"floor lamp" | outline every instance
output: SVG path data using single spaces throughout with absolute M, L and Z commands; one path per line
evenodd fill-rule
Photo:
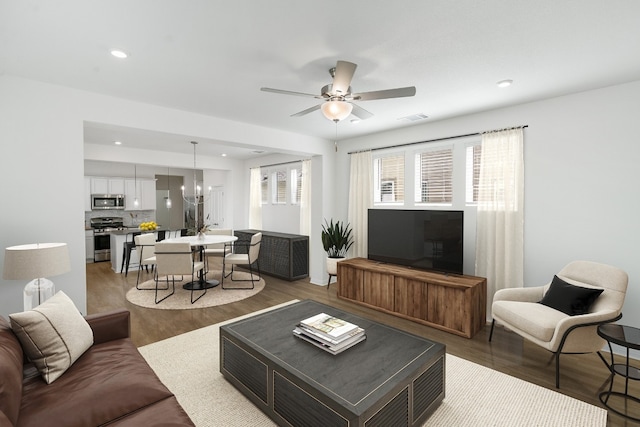
M 5 249 L 3 280 L 32 280 L 24 287 L 24 310 L 26 311 L 36 307 L 55 294 L 55 287 L 52 281 L 44 277 L 56 276 L 70 271 L 70 264 L 67 243 L 37 243 L 9 247 Z

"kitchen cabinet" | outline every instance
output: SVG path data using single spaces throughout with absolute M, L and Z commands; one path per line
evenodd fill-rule
M 91 178 L 91 194 L 125 194 L 125 180 L 122 178 L 93 177 L 92 177 Z
M 140 179 L 136 180 L 132 179 L 125 179 L 125 210 L 129 211 L 140 210 L 156 210 L 156 185 L 155 180 L 147 179 Z M 137 194 L 139 205 L 136 207 L 134 203 Z
M 86 259 L 86 263 L 90 263 L 94 262 L 94 237 L 93 230 L 85 230 L 85 241 Z

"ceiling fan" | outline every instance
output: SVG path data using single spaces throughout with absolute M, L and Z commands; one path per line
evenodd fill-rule
M 358 64 L 339 60 L 329 72 L 333 79 L 333 83 L 323 86 L 319 95 L 262 87 L 260 91 L 299 96 L 310 97 L 323 100 L 324 102 L 294 114 L 291 117 L 299 117 L 320 109 L 328 119 L 337 122 L 344 119 L 352 114 L 362 120 L 370 118 L 373 114 L 352 102 L 414 96 L 416 92 L 415 86 L 358 93 L 352 93 L 351 82 Z

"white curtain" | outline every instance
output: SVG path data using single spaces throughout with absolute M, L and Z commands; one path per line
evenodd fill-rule
M 250 195 L 249 218 L 249 228 L 260 230 L 262 227 L 261 190 L 261 172 L 259 167 L 251 168 L 250 183 Z
M 351 256 L 356 257 L 367 257 L 368 237 L 368 209 L 372 207 L 373 203 L 373 169 L 371 151 L 351 154 L 350 163 L 350 178 L 348 212 L 348 222 L 352 227 L 354 239 L 354 243 L 351 249 Z
M 524 217 L 523 212 L 524 187 L 523 133 L 523 128 L 504 130 L 482 134 L 481 158 L 477 214 L 476 259 L 476 275 L 487 278 L 487 312 L 489 317 L 494 294 L 497 290 L 505 288 L 523 287 L 523 252 Z
M 311 160 L 303 160 L 302 163 L 301 191 L 300 212 L 300 234 L 310 236 L 311 234 L 311 164 Z

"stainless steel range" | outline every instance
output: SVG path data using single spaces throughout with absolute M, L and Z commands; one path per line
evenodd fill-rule
M 111 259 L 110 240 L 111 240 L 110 233 L 114 231 L 127 229 L 123 225 L 123 219 L 120 217 L 100 217 L 89 220 L 94 233 L 94 262 L 108 261 Z

